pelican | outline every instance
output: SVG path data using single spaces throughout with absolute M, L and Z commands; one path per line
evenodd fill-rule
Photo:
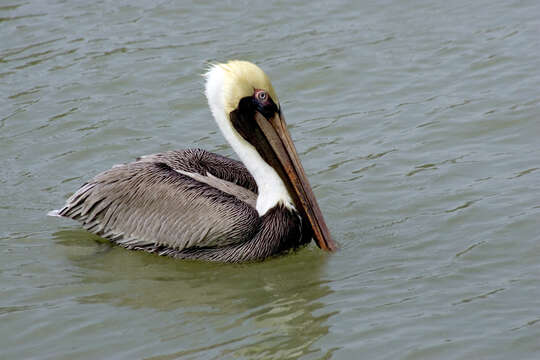
M 54 211 L 50 214 L 79 221 L 85 229 L 125 248 L 150 252 L 182 259 L 228 262 L 260 261 L 306 244 L 313 238 L 320 249 L 332 252 L 338 248 L 332 239 L 305 173 L 283 117 L 278 98 L 267 75 L 255 64 L 245 61 L 234 60 L 224 63 L 211 65 L 205 76 L 205 92 L 211 112 L 224 136 L 242 162 L 200 149 L 188 149 L 143 156 L 130 163 L 119 165 L 99 174 L 76 191 L 61 209 Z

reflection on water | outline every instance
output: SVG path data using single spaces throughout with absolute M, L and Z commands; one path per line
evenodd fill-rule
M 140 252 L 131 251 L 112 245 L 107 241 L 81 230 L 64 230 L 54 233 L 55 242 L 60 245 L 66 257 L 72 264 L 76 278 L 88 289 L 94 289 L 83 295 L 77 295 L 77 301 L 83 304 L 97 304 L 106 303 L 115 306 L 172 312 L 182 322 L 203 325 L 207 322 L 213 323 L 217 318 L 228 318 L 227 322 L 221 320 L 214 330 L 220 333 L 234 333 L 235 328 L 249 326 L 252 335 L 239 337 L 235 335 L 221 343 L 186 349 L 166 356 L 159 356 L 155 359 L 167 359 L 226 346 L 226 352 L 234 356 L 248 356 L 254 353 L 265 354 L 270 358 L 290 358 L 313 352 L 312 345 L 321 337 L 328 333 L 327 319 L 333 314 L 323 311 L 324 304 L 319 300 L 332 292 L 321 278 L 321 272 L 325 265 L 326 257 L 314 249 L 303 249 L 295 253 L 260 263 L 244 264 L 220 264 L 178 260 Z

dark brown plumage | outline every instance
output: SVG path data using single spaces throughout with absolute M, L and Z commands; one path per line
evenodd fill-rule
M 100 174 L 84 185 L 68 199 L 65 206 L 58 211 L 58 215 L 80 221 L 86 229 L 123 247 L 187 259 L 233 262 L 261 260 L 310 241 L 309 231 L 302 237 L 302 221 L 297 213 L 282 206 L 275 207 L 260 218 L 254 207 L 257 187 L 253 178 L 240 162 L 200 149 L 190 149 L 145 156 L 134 162 L 117 166 Z

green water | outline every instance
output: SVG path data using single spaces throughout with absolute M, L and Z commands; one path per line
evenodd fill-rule
M 540 351 L 540 4 L 536 1 L 404 1 L 315 3 L 311 2 L 211 2 L 133 1 L 71 2 L 3 0 L 0 11 L 0 359 L 539 359 Z M 234 155 L 211 118 L 203 93 L 202 74 L 209 61 L 222 61 L 234 58 L 250 60 L 260 65 L 272 78 L 292 135 L 329 226 L 342 250 L 327 256 L 312 245 L 291 255 L 256 264 L 230 265 L 185 262 L 117 248 L 82 230 L 75 222 L 45 216 L 94 174 L 138 156 L 185 147 L 200 147 L 227 155 Z

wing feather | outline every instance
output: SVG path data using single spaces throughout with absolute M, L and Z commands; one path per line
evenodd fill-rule
M 171 152 L 144 157 L 135 162 L 116 166 L 98 175 L 69 198 L 65 206 L 58 211 L 59 215 L 80 221 L 86 229 L 128 248 L 141 249 L 168 255 L 187 249 L 219 247 L 242 243 L 251 239 L 259 228 L 260 220 L 254 206 L 256 198 L 256 186 L 254 180 L 240 162 L 198 149 Z

